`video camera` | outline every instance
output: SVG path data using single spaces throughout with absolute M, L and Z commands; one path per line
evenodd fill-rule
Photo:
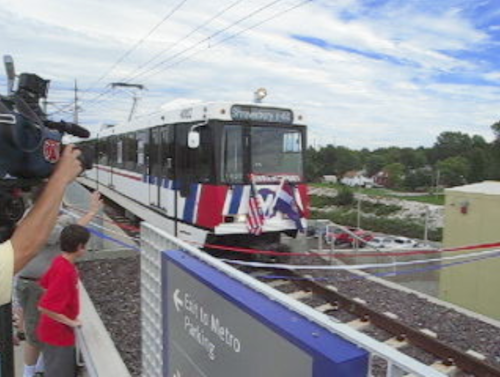
M 4 61 L 7 74 L 8 86 L 7 96 L 0 95 L 0 226 L 7 227 L 12 226 L 23 216 L 24 208 L 23 193 L 42 183 L 43 179 L 48 178 L 51 174 L 62 152 L 62 138 L 65 133 L 87 139 L 90 135 L 89 131 L 79 125 L 62 121 L 56 122 L 47 119 L 47 115 L 40 106 L 40 100 L 47 98 L 50 81 L 44 79 L 35 74 L 23 73 L 18 76 L 17 89 L 14 90 L 16 78 L 13 60 L 10 56 L 4 56 Z M 87 169 L 92 168 L 92 158 L 89 151 L 82 150 L 81 157 L 83 166 Z

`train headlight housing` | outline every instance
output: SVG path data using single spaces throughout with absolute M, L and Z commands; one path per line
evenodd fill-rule
M 247 216 L 245 215 L 234 215 L 230 216 L 225 216 L 224 221 L 226 223 L 245 223 L 247 218 Z

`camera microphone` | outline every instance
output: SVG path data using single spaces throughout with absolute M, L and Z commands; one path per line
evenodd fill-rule
M 76 124 L 63 121 L 58 122 L 48 121 L 43 122 L 48 128 L 57 130 L 63 133 L 67 133 L 74 136 L 81 138 L 90 138 L 90 132 L 86 129 Z

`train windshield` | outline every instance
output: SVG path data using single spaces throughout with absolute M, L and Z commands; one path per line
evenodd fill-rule
M 261 127 L 255 126 L 250 129 L 251 151 L 251 169 L 250 173 L 256 174 L 280 175 L 284 174 L 302 177 L 303 173 L 303 135 L 301 130 L 295 128 L 273 127 Z
M 303 141 L 304 134 L 302 129 L 282 126 L 278 127 L 266 126 L 246 126 L 234 124 L 225 126 L 222 136 L 222 152 L 221 165 L 222 179 L 225 183 L 234 184 L 243 183 L 250 174 L 265 175 L 285 175 L 303 177 Z

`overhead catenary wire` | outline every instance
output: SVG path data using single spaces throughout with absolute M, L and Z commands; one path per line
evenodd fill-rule
M 203 23 L 192 30 L 187 34 L 182 37 L 165 49 L 160 51 L 150 59 L 146 62 L 141 64 L 135 71 L 142 69 L 151 63 L 177 46 L 182 42 L 190 37 L 198 31 L 202 29 L 207 26 L 222 15 L 230 10 L 239 4 L 246 0 L 237 0 L 227 6 Z M 122 81 L 127 79 L 127 78 L 120 80 Z
M 211 40 L 215 37 L 244 21 L 284 0 L 274 0 L 241 18 L 223 29 L 217 31 L 200 41 L 190 46 L 143 72 L 137 75 L 124 79 L 127 83 L 144 75 L 147 75 L 141 79 L 146 80 L 155 75 L 161 72 L 169 69 L 189 59 L 195 55 L 207 49 L 215 47 L 220 44 L 237 37 L 244 33 L 281 16 L 300 7 L 312 2 L 314 0 L 304 0 L 286 9 L 276 13 L 271 16 L 260 21 L 233 34 L 208 46 L 189 55 L 169 65 L 154 72 L 153 71 L 163 65 L 176 58 L 178 58 L 206 42 Z M 112 90 L 108 90 L 100 94 L 95 98 L 90 101 L 92 102 L 96 101 L 103 96 L 108 94 Z
M 273 0 L 242 17 L 236 21 L 225 27 L 215 32 L 201 40 L 175 54 L 172 56 L 158 63 L 149 69 L 144 72 L 134 76 L 129 80 L 136 79 L 156 69 L 178 57 L 205 43 L 210 41 L 214 38 L 223 33 L 229 30 L 243 22 L 264 11 L 285 0 Z M 149 74 L 151 75 L 142 78 L 146 80 L 153 75 Z
M 138 41 L 130 48 L 115 61 L 110 68 L 93 83 L 85 90 L 83 91 L 82 96 L 89 92 L 92 89 L 111 73 L 115 68 L 137 49 L 148 38 L 162 25 L 172 17 L 188 0 L 181 0 L 175 7 L 168 11 L 166 15 L 155 25 Z
M 132 72 L 132 75 L 121 80 L 126 83 L 130 83 L 131 81 L 140 77 L 145 74 L 147 74 L 158 67 L 175 58 L 181 56 L 186 53 L 218 35 L 228 30 L 242 22 L 271 7 L 272 6 L 281 2 L 285 0 L 274 0 L 265 5 L 253 11 L 222 29 L 215 32 L 209 36 L 199 41 L 179 52 L 170 57 L 165 60 L 158 63 L 152 67 L 139 74 L 134 74 L 136 71 Z M 104 96 L 109 94 L 112 90 L 108 87 L 106 90 L 93 98 L 89 100 L 89 105 L 94 102 L 98 100 Z M 110 94 L 113 96 L 115 94 Z

